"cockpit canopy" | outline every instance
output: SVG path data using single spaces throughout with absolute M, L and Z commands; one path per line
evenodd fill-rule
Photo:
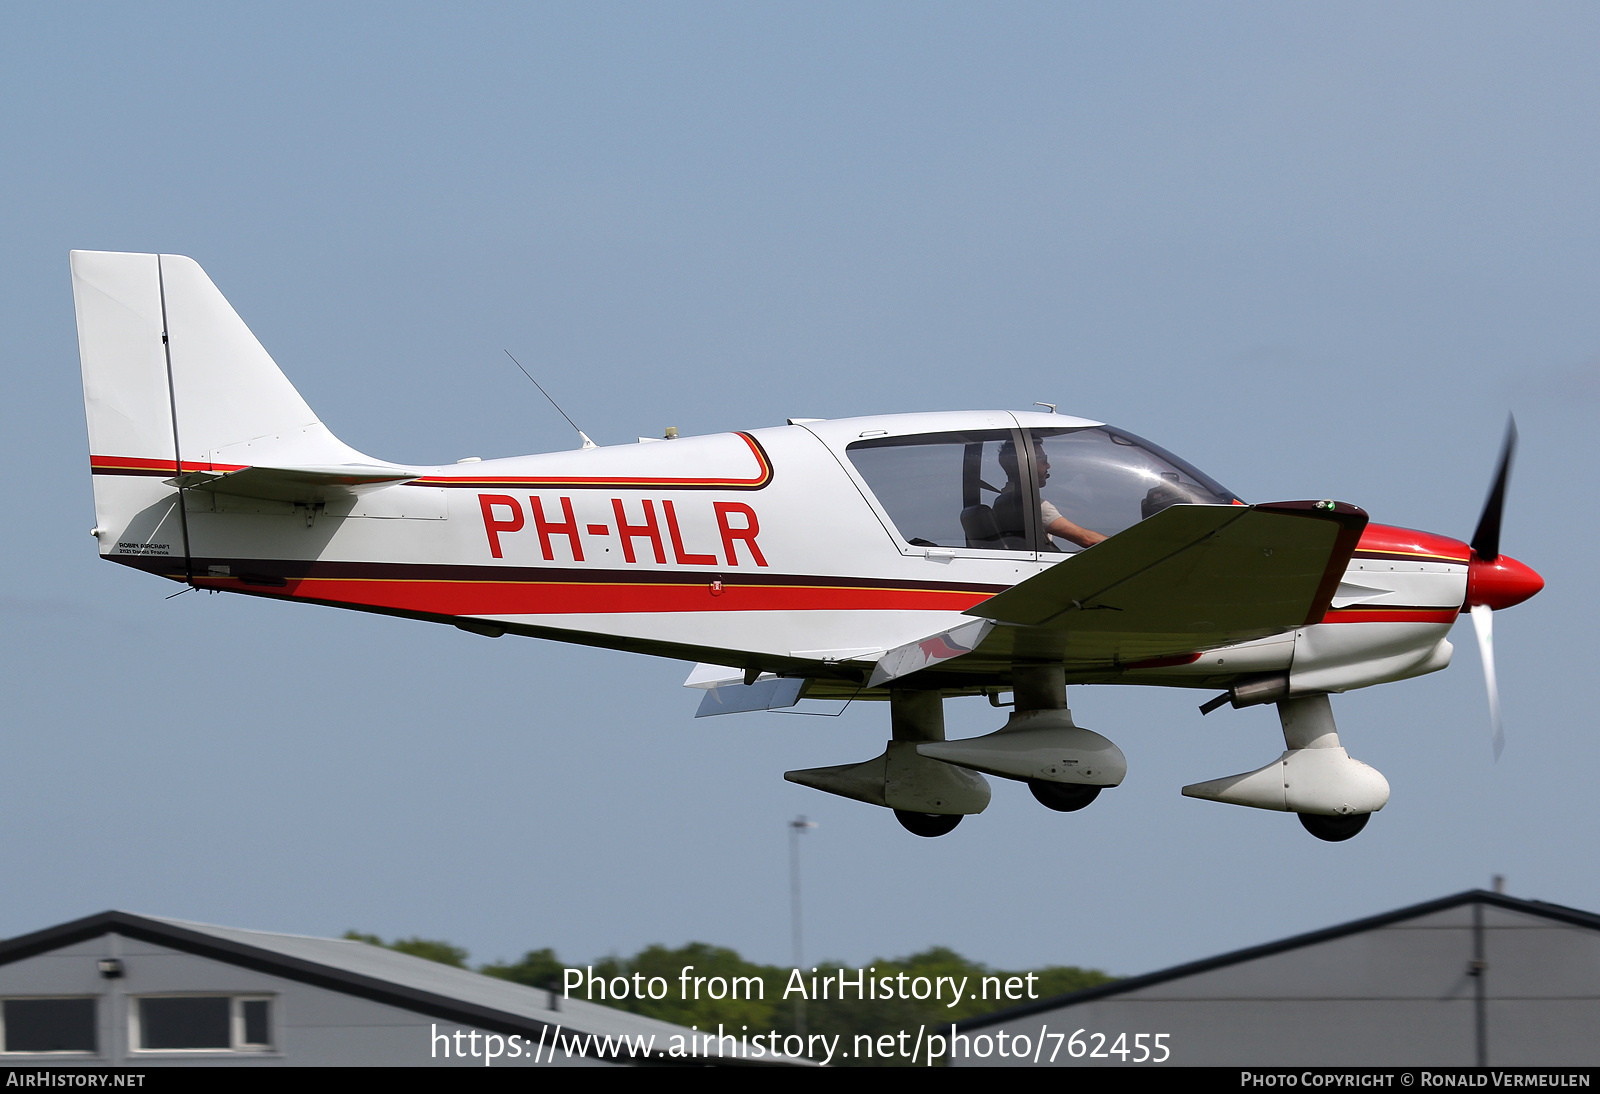
M 875 495 L 904 540 L 915 546 L 1011 551 L 1077 551 L 1176 504 L 1237 504 L 1235 495 L 1187 463 L 1142 438 L 1108 426 L 1073 427 L 958 431 L 863 439 L 847 445 L 848 458 Z

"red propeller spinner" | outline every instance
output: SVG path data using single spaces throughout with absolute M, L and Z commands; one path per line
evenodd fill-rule
M 1467 593 L 1463 611 L 1483 604 L 1492 610 L 1507 608 L 1529 599 L 1543 589 L 1545 583 L 1543 578 L 1528 565 L 1502 554 L 1492 559 L 1484 559 L 1474 549 L 1469 565 Z

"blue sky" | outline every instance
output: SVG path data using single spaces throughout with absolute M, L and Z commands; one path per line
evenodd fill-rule
M 777 962 L 788 957 L 786 820 L 806 812 L 807 956 L 857 962 L 943 943 L 993 965 L 1084 964 L 1130 974 L 1456 891 L 1508 874 L 1510 892 L 1600 910 L 1595 854 L 1595 509 L 1588 496 L 1600 399 L 1599 11 L 1579 4 L 881 4 L 51 5 L 12 8 L 0 54 L 0 319 L 4 320 L 11 587 L 0 599 L 6 726 L 0 769 L 0 934 L 11 935 L 110 907 L 313 935 L 359 929 L 450 938 L 486 961 L 548 944 L 570 961 L 701 938 Z M 1056 404 L 1152 438 L 1251 500 L 1338 496 L 1391 523 L 1468 537 L 1478 516 L 1508 411 L 1523 431 L 1503 546 L 1547 577 L 1547 592 L 1496 620 L 1509 746 L 1492 762 L 1481 678 L 1469 628 L 1448 671 L 1335 699 L 1344 743 L 1394 785 L 1393 802 L 1351 844 L 1317 844 L 1289 818 L 1181 798 L 1178 786 L 1260 765 L 1281 747 L 1270 709 L 1197 716 L 1192 693 L 1076 688 L 1073 709 L 1129 755 L 1129 780 L 1082 814 L 1050 815 L 1017 786 L 999 785 L 992 809 L 939 841 L 910 838 L 884 812 L 782 782 L 782 770 L 865 759 L 887 735 L 886 710 L 863 703 L 836 720 L 755 714 L 695 722 L 682 664 L 252 599 L 192 595 L 96 559 L 67 250 L 161 250 L 198 259 L 335 433 L 375 457 L 419 463 L 570 447 L 570 429 L 503 357 L 510 348 L 599 443 L 780 424 L 787 417 Z M 948 704 L 953 733 L 995 729 L 995 711 L 972 699 Z

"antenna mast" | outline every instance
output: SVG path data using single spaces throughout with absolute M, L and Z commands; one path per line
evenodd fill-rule
M 503 350 L 518 368 L 535 386 L 578 434 L 582 441 L 581 448 L 586 449 L 598 447 L 576 424 L 531 374 L 520 363 L 508 350 Z

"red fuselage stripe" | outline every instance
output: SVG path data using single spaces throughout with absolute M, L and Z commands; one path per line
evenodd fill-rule
M 1323 623 L 1369 623 L 1373 622 L 1394 623 L 1430 623 L 1453 624 L 1459 613 L 1457 608 L 1436 609 L 1429 608 L 1391 609 L 1375 609 L 1349 608 L 1330 610 L 1323 619 Z
M 832 586 L 725 585 L 715 593 L 709 584 L 513 582 L 315 578 L 289 578 L 281 590 L 261 587 L 234 577 L 195 576 L 196 586 L 261 593 L 438 615 L 549 615 L 598 613 L 820 610 L 906 610 L 961 611 L 987 598 L 985 594 L 961 591 Z
M 96 474 L 147 476 L 171 476 L 177 473 L 176 460 L 168 460 L 128 457 L 96 456 L 91 454 L 91 472 Z M 184 472 L 198 471 L 231 472 L 245 469 L 248 465 L 236 465 L 185 461 L 182 468 Z

